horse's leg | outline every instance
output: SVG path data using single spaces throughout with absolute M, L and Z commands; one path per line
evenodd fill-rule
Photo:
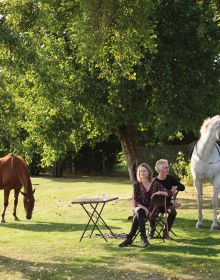
M 217 230 L 218 228 L 217 218 L 218 202 L 218 195 L 220 191 L 220 189 L 219 189 L 216 181 L 213 186 L 214 190 L 213 191 L 213 222 L 211 226 L 211 230 Z
M 5 223 L 5 215 L 6 209 L 8 205 L 8 201 L 10 192 L 10 190 L 8 190 L 4 189 L 4 209 L 2 213 L 2 218 L 1 223 Z
M 202 228 L 202 201 L 203 203 L 202 198 L 202 184 L 200 180 L 196 179 L 194 181 L 195 188 L 196 186 L 197 193 L 197 197 L 198 213 L 198 222 L 197 220 L 196 228 L 198 229 Z
M 19 220 L 16 213 L 17 206 L 18 202 L 18 198 L 20 190 L 21 189 L 15 189 L 14 192 L 14 208 L 13 213 L 14 219 L 15 221 L 19 221 Z

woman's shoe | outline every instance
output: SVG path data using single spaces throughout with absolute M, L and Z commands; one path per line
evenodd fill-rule
M 148 236 L 149 239 L 153 239 L 154 237 L 155 232 L 155 228 L 151 228 Z
M 171 236 L 170 238 L 169 232 L 166 231 L 168 230 L 164 230 L 163 233 L 163 239 L 167 239 L 173 241 L 174 240 Z
M 141 238 L 142 247 L 146 247 L 151 245 L 150 244 L 147 238 L 148 237 L 141 237 Z
M 125 240 L 117 246 L 121 247 L 126 247 L 132 244 L 132 242 L 131 241 L 126 239 L 127 240 Z
M 121 243 L 117 246 L 121 247 L 126 247 L 132 244 L 132 237 L 128 234 L 126 239 Z

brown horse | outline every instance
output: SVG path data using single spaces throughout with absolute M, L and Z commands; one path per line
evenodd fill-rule
M 35 191 L 32 190 L 32 185 L 30 177 L 26 163 L 21 157 L 12 155 L 13 154 L 8 154 L 8 155 L 0 159 L 0 189 L 4 189 L 4 209 L 2 213 L 2 218 L 1 222 L 4 223 L 5 221 L 5 212 L 8 205 L 9 194 L 12 189 L 14 189 L 14 208 L 13 215 L 15 220 L 19 222 L 16 212 L 18 201 L 18 197 L 22 187 L 24 188 L 24 192 L 21 192 L 24 197 L 23 201 L 27 219 L 32 219 L 32 214 L 34 207 L 35 200 L 33 195 Z

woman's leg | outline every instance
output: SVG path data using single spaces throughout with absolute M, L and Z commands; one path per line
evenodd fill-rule
M 163 232 L 163 237 L 168 239 L 172 240 L 172 239 L 169 234 L 169 232 L 171 229 L 176 217 L 177 213 L 175 208 L 174 205 L 171 205 L 167 211 L 168 213 L 167 224 L 164 229 Z
M 171 206 L 168 211 L 170 212 L 168 215 L 167 223 L 168 227 L 168 231 L 172 230 L 171 229 L 177 214 L 176 210 L 174 206 Z
M 142 247 L 145 247 L 150 245 L 147 239 L 145 225 L 146 216 L 145 211 L 144 209 L 139 209 L 141 210 L 138 210 L 137 214 L 138 222 L 140 230 L 140 232 L 142 243 Z
M 132 224 L 131 229 L 125 240 L 121 243 L 120 242 L 119 247 L 124 247 L 128 246 L 132 244 L 132 240 L 136 233 L 138 228 L 138 219 L 136 215 L 133 216 L 133 220 Z
M 137 231 L 139 224 L 137 215 L 134 215 L 133 218 L 133 220 L 130 232 L 128 235 L 131 239 L 134 237 Z
M 144 209 L 140 209 L 139 211 L 138 209 L 137 216 L 136 214 L 133 218 L 133 221 L 130 232 L 129 233 L 127 236 L 126 240 L 125 240 L 120 244 L 119 245 L 120 247 L 124 247 L 128 246 L 132 244 L 132 240 L 136 233 L 139 226 L 142 243 L 142 246 L 145 247 L 149 245 L 149 243 L 146 236 L 145 222 L 146 216 L 145 211 Z
M 156 228 L 156 218 L 152 218 L 151 220 L 150 218 L 150 229 L 149 236 L 148 237 L 152 239 L 154 236 Z
M 140 233 L 142 237 L 146 237 L 145 221 L 146 217 L 145 210 L 143 209 L 139 209 L 137 213 L 138 224 L 140 229 Z

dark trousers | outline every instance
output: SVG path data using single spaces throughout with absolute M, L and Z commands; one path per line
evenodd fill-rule
M 143 209 L 139 209 L 137 213 L 137 215 L 134 215 L 132 224 L 130 232 L 128 235 L 128 238 L 132 239 L 135 235 L 139 227 L 140 231 L 141 237 L 144 237 L 145 239 L 146 235 L 145 222 L 146 216 L 145 211 Z
M 175 220 L 177 213 L 175 208 L 172 204 L 172 206 L 168 208 L 168 214 L 167 223 L 168 231 L 170 231 Z M 156 224 L 156 220 L 155 218 L 150 220 L 150 225 L 151 229 L 154 229 Z M 161 208 L 159 212 L 162 213 L 160 212 L 164 213 L 164 208 Z
M 168 211 L 168 216 L 167 221 L 168 231 L 170 231 L 175 220 L 177 213 L 175 208 L 173 207 L 171 207 L 170 209 L 169 207 L 170 213 Z

